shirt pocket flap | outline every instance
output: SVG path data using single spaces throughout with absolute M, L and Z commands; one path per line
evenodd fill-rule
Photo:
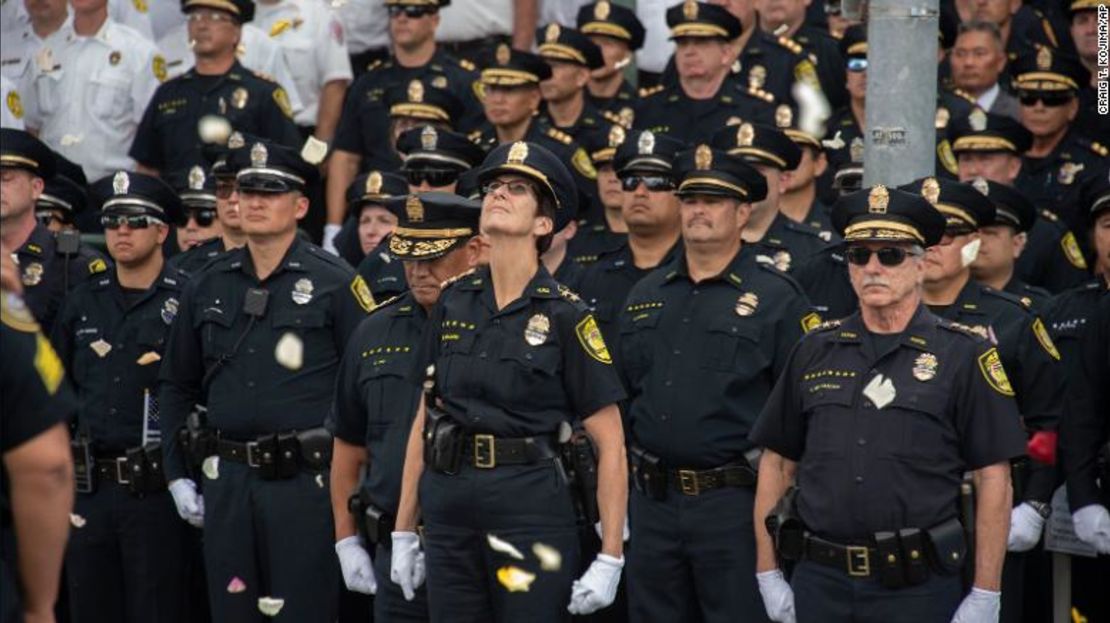
M 327 316 L 325 310 L 321 309 L 288 309 L 274 311 L 273 326 L 277 328 L 312 329 L 320 328 L 325 326 L 327 322 Z

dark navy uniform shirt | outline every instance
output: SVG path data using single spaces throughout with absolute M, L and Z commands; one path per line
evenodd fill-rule
M 1041 287 L 1053 293 L 1058 293 L 1083 283 L 1089 276 L 1087 263 L 1077 239 L 1074 235 L 1055 213 L 1042 208 L 1027 235 L 1027 242 L 1015 265 L 1015 275 L 1030 284 Z
M 576 141 L 580 142 L 582 137 L 590 133 L 599 133 L 607 137 L 615 121 L 602 114 L 601 110 L 594 106 L 590 99 L 586 98 L 583 109 L 575 123 L 569 126 L 558 126 L 545 110 L 540 116 L 544 123 L 569 135 Z
M 814 307 L 823 318 L 831 320 L 843 318 L 853 313 L 858 307 L 858 300 L 850 280 L 842 243 L 828 245 L 817 254 L 798 266 L 792 275 L 804 290 Z
M 23 289 L 23 295 L 27 306 L 45 332 L 49 334 L 68 292 L 85 281 L 107 270 L 112 264 L 98 252 L 85 245 L 80 245 L 76 253 L 69 255 L 63 254 L 58 248 L 56 236 L 38 222 L 27 240 L 15 253 Z
M 626 80 L 622 81 L 614 97 L 604 98 L 587 94 L 588 99 L 610 122 L 630 126 L 635 123 L 635 114 L 639 99 L 635 88 Z
M 928 528 L 956 516 L 960 484 L 965 471 L 978 469 L 1023 455 L 1025 446 L 1020 421 L 997 350 L 980 337 L 935 317 L 921 306 L 908 326 L 884 352 L 876 352 L 875 341 L 857 313 L 841 321 L 833 321 L 806 335 L 791 355 L 751 435 L 751 440 L 797 463 L 798 508 L 806 527 L 820 536 L 840 542 L 865 542 L 875 532 L 914 527 Z M 887 396 L 864 390 L 879 376 L 893 388 Z
M 1105 164 L 1109 150 L 1103 144 L 1081 136 L 1073 127 L 1049 155 L 1042 158 L 1024 157 L 1022 169 L 1015 183 L 1016 187 L 1024 193 L 1026 197 L 1036 205 L 1058 207 L 1058 214 L 1071 231 L 1086 231 L 1086 214 L 1079 208 L 1074 196 L 1081 181 L 1100 166 Z
M 750 89 L 731 75 L 726 77 L 715 95 L 706 99 L 691 99 L 679 84 L 667 87 L 658 87 L 645 91 L 636 116 L 635 127 L 661 133 L 665 133 L 692 144 L 699 142 L 708 142 L 714 133 L 729 124 L 738 124 L 742 121 L 774 125 L 775 98 L 769 92 Z
M 389 236 L 386 236 L 378 246 L 365 256 L 357 266 L 357 272 L 366 282 L 376 300 L 386 300 L 406 292 L 408 288 L 402 262 L 392 257 L 388 252 Z
M 608 225 L 603 221 L 591 224 L 580 221 L 575 237 L 569 241 L 567 253 L 570 258 L 578 264 L 587 265 L 597 261 L 602 254 L 612 251 L 625 244 L 628 237 L 628 233 L 616 233 L 609 230 Z
M 444 289 L 428 323 L 425 339 L 410 380 L 423 380 L 427 365 L 435 363 L 435 388 L 447 414 L 470 431 L 508 437 L 519 437 L 556 434 L 562 422 L 576 423 L 625 398 L 607 346 L 592 314 L 576 295 L 560 287 L 541 264 L 520 298 L 498 311 L 488 267 L 462 277 Z
M 1043 313 L 1044 307 L 1052 296 L 1049 292 L 1042 288 L 1030 285 L 1016 277 L 1012 277 L 1002 290 L 1019 298 L 1023 305 L 1033 310 L 1038 313 Z
M 761 240 L 748 246 L 749 252 L 754 252 L 759 261 L 770 264 L 782 271 L 790 273 L 798 266 L 803 264 L 822 250 L 831 238 L 831 235 L 825 237 L 820 230 L 807 224 L 794 222 L 780 212 L 776 216 Z
M 751 446 L 748 435 L 790 353 L 807 328 L 821 323 L 794 280 L 773 268 L 757 263 L 751 255 L 739 252 L 719 276 L 696 283 L 690 278 L 684 252 L 634 285 L 620 313 L 620 354 L 617 365 L 630 395 L 626 416 L 629 438 L 675 467 L 712 468 L 739 460 Z
M 630 246 L 626 243 L 607 253 L 602 254 L 597 261 L 587 266 L 581 279 L 578 292 L 586 303 L 592 308 L 606 338 L 618 353 L 617 342 L 619 338 L 618 324 L 620 311 L 633 286 L 658 266 L 639 268 L 635 263 Z M 682 246 L 680 238 L 661 261 L 659 266 L 666 265 L 681 253 Z
M 227 251 L 222 237 L 218 236 L 205 241 L 167 260 L 167 265 L 189 275 L 193 275 L 199 272 L 212 261 Z

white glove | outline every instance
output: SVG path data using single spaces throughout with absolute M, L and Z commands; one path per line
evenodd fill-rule
M 622 539 L 625 543 L 630 539 L 630 532 L 628 516 L 626 515 L 623 526 L 622 533 Z M 603 530 L 601 521 L 599 521 L 594 524 L 595 531 L 600 540 L 603 538 Z
M 588 615 L 612 604 L 615 598 L 624 563 L 623 557 L 619 559 L 599 552 L 595 560 L 581 577 L 573 583 L 571 598 L 567 608 L 570 613 L 576 615 Z
M 1073 522 L 1076 535 L 1082 541 L 1092 546 L 1101 554 L 1110 554 L 1110 513 L 1105 506 L 1098 504 L 1092 504 L 1083 507 L 1073 513 Z
M 377 586 L 369 554 L 361 545 L 358 536 L 349 536 L 335 543 L 335 550 L 339 559 L 343 578 L 346 586 L 349 590 L 369 595 L 375 595 Z
M 180 517 L 187 522 L 197 528 L 202 528 L 204 520 L 204 504 L 203 497 L 197 493 L 195 481 L 185 478 L 180 478 L 169 483 L 168 488 L 172 496 Z
M 1031 550 L 1039 542 L 1045 522 L 1044 518 L 1032 507 L 1027 503 L 1022 503 L 1012 509 L 1011 520 L 1007 549 L 1013 552 L 1025 552 Z
M 412 601 L 415 597 L 415 591 L 425 580 L 425 565 L 424 554 L 420 549 L 419 538 L 415 532 L 396 531 L 392 533 L 391 580 L 400 586 L 406 601 Z
M 756 573 L 760 592 L 768 618 L 778 623 L 796 623 L 793 590 L 779 569 Z
M 335 255 L 338 255 L 338 251 L 334 243 L 334 239 L 341 230 L 343 226 L 335 224 L 326 224 L 324 227 L 322 243 L 322 248 L 327 251 Z
M 952 619 L 952 623 L 997 623 L 1000 615 L 1000 599 L 1001 593 L 997 591 L 990 591 L 973 587 L 970 593 L 964 598 Z

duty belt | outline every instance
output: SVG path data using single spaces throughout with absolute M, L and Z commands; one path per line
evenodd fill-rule
M 141 472 L 143 466 L 139 465 L 130 465 L 127 455 L 111 458 L 95 458 L 95 470 L 98 478 L 113 482 L 120 485 L 127 485 L 131 484 L 131 475 L 132 471 Z
M 217 440 L 217 454 L 221 460 L 228 460 L 245 464 L 255 468 L 261 467 L 263 458 L 263 453 L 260 449 L 257 441 L 240 442 L 221 438 Z M 266 456 L 267 461 L 272 457 Z M 291 455 L 287 459 L 295 458 Z
M 743 466 L 735 465 L 702 470 L 686 469 L 670 470 L 669 475 L 671 480 L 675 487 L 682 493 L 689 496 L 697 496 L 704 492 L 725 487 L 751 487 L 756 485 L 756 475 L 754 471 Z
M 558 452 L 554 440 L 548 437 L 498 438 L 489 434 L 475 434 L 467 436 L 464 446 L 464 454 L 474 467 L 482 469 L 490 469 L 503 465 L 520 465 L 533 464 L 543 460 L 557 458 Z
M 844 545 L 831 542 L 807 533 L 804 540 L 803 559 L 818 563 L 829 567 L 846 571 L 851 577 L 870 577 L 872 573 L 873 562 L 877 562 L 878 552 L 876 547 Z

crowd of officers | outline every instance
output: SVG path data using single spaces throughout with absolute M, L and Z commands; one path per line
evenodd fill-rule
M 0 621 L 369 621 L 1049 621 L 1053 566 L 1043 542 L 1051 524 L 1091 555 L 1072 557 L 1074 615 L 1110 621 L 1110 416 L 1110 167 L 1107 116 L 1094 112 L 1098 1 L 942 3 L 934 174 L 900 186 L 862 186 L 868 49 L 866 26 L 805 0 L 681 1 L 647 24 L 629 7 L 601 0 L 541 24 L 535 3 L 512 2 L 512 28 L 448 44 L 436 40 L 448 2 L 429 0 L 376 1 L 182 0 L 180 13 L 116 0 L 6 0 L 2 27 L 2 380 L 3 534 Z M 674 41 L 671 62 L 633 87 L 624 70 L 647 37 L 662 30 Z M 388 27 L 387 47 L 367 47 L 369 24 Z M 102 250 L 83 242 L 82 233 L 103 233 Z

